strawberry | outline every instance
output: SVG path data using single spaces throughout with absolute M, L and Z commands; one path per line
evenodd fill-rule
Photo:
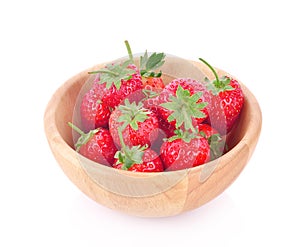
M 129 60 L 123 63 L 109 64 L 104 68 L 96 71 L 88 72 L 91 74 L 100 73 L 100 81 L 97 83 L 102 84 L 101 90 L 102 88 L 102 97 L 100 100 L 105 103 L 110 107 L 114 109 L 117 106 L 126 98 L 135 92 L 141 91 L 143 87 L 141 75 L 139 73 L 137 68 L 134 64 L 130 64 Z
M 124 141 L 122 131 L 128 126 L 124 125 L 117 128 L 117 130 L 121 146 L 121 150 L 116 152 L 115 156 L 115 161 L 113 165 L 114 168 L 133 171 L 140 172 L 159 172 L 163 171 L 163 164 L 158 154 L 154 151 L 148 148 L 147 144 L 143 146 L 139 145 L 135 146 L 131 146 L 126 145 Z
M 225 140 L 216 129 L 207 124 L 199 124 L 197 127 L 198 130 L 201 135 L 206 138 L 209 144 L 210 148 L 210 160 L 213 160 L 221 156 L 226 150 Z
M 200 58 L 198 59 L 208 66 L 215 76 L 215 80 L 211 81 L 206 80 L 207 84 L 207 88 L 211 94 L 211 103 L 208 107 L 209 115 L 208 119 L 210 124 L 215 128 L 222 134 L 226 134 L 231 130 L 239 115 L 242 109 L 244 102 L 244 96 L 240 85 L 238 81 L 230 77 L 226 76 L 219 78 L 214 68 L 203 59 Z
M 210 148 L 208 142 L 204 137 L 199 134 L 186 131 L 179 130 L 175 130 L 176 135 L 175 135 L 168 139 L 162 144 L 161 149 L 161 158 L 164 164 L 165 169 L 169 171 L 179 170 L 193 167 L 201 165 L 210 160 Z
M 108 122 L 111 112 L 109 107 L 106 103 L 101 100 L 103 94 L 102 85 L 95 83 L 91 89 L 84 95 L 82 101 L 81 100 L 80 110 L 81 122 L 83 126 L 84 130 L 88 130 L 95 129 L 99 127 L 106 127 L 108 126 Z
M 202 123 L 197 125 L 197 130 L 200 132 L 202 132 L 202 135 L 207 138 L 211 137 L 212 135 L 219 134 L 217 130 L 208 124 Z
M 149 90 L 157 92 L 160 92 L 165 86 L 163 81 L 161 77 L 147 77 L 149 78 L 144 78 L 142 79 L 143 83 L 143 87 L 145 90 Z
M 161 172 L 164 170 L 162 161 L 161 160 L 158 154 L 154 151 L 148 148 L 149 149 L 147 149 L 143 151 L 142 149 L 141 154 L 142 158 L 139 157 L 138 159 L 133 161 L 129 159 L 129 163 L 126 159 L 128 159 L 120 150 L 116 155 L 115 163 L 114 163 L 113 167 L 117 169 L 121 169 L 130 171 L 139 172 Z M 135 153 L 137 149 L 135 147 Z
M 77 132 L 80 136 L 75 144 L 76 151 L 87 158 L 104 165 L 112 165 L 114 161 L 114 156 L 117 151 L 117 149 L 114 144 L 113 140 L 108 130 L 101 127 L 90 131 L 87 133 L 85 133 L 76 126 L 69 122 L 68 125 Z
M 206 90 L 205 86 L 194 80 L 181 78 L 182 79 L 176 79 L 166 86 L 158 96 L 150 97 L 144 101 L 144 106 L 157 114 L 159 119 L 159 126 L 169 138 L 174 134 L 174 130 L 182 125 L 186 128 L 196 127 L 198 123 L 202 123 L 206 119 L 208 112 L 206 108 L 207 104 L 210 100 L 209 92 Z
M 117 106 L 126 98 L 135 93 L 137 94 L 131 98 L 134 100 L 138 100 L 142 95 L 141 91 L 143 86 L 141 75 L 138 70 L 136 66 L 133 62 L 133 58 L 130 47 L 128 41 L 125 42 L 129 56 L 129 59 L 121 63 L 121 62 L 111 64 L 107 64 L 106 67 L 96 71 L 89 72 L 89 74 L 100 74 L 99 81 L 98 83 L 102 85 L 102 97 L 100 100 L 106 104 L 113 109 Z
M 124 143 L 129 146 L 146 145 L 150 147 L 152 142 L 156 139 L 158 132 L 158 120 L 155 114 L 149 110 L 143 107 L 142 101 L 137 104 L 134 102 L 130 103 L 128 99 L 125 98 L 124 105 L 119 105 L 112 113 L 109 120 L 109 129 L 113 139 L 118 146 L 120 146 L 120 140 L 118 130 L 120 128 L 122 128 L 122 135 L 124 138 Z
M 143 88 L 147 90 L 151 90 L 157 92 L 161 91 L 164 87 L 165 86 L 161 77 L 162 73 L 160 70 L 157 74 L 155 71 L 165 63 L 164 59 L 166 55 L 163 53 L 155 53 L 157 52 L 152 53 L 149 58 L 148 54 L 147 49 L 143 56 L 140 57 L 140 69 L 143 82 Z
M 209 95 L 204 86 L 196 81 L 191 79 L 176 79 L 166 86 L 162 92 L 158 97 L 159 106 L 157 109 L 160 117 L 166 122 L 170 124 L 170 128 L 178 128 L 184 126 L 184 130 L 193 129 L 198 123 L 202 123 L 207 117 L 207 111 L 206 107 L 208 103 L 209 98 L 208 97 Z

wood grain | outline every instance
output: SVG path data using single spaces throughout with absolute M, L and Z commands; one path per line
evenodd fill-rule
M 105 206 L 129 214 L 145 217 L 162 217 L 176 215 L 197 208 L 211 200 L 224 191 L 240 174 L 253 153 L 261 131 L 262 117 L 259 105 L 253 94 L 242 83 L 242 87 L 245 97 L 245 104 L 238 123 L 228 137 L 231 150 L 218 159 L 201 166 L 181 171 L 155 173 L 136 173 L 118 170 L 95 163 L 83 157 L 74 151 L 73 146 L 74 141 L 71 128 L 67 126 L 67 121 L 76 121 L 73 112 L 84 87 L 83 86 L 89 78 L 87 72 L 103 66 L 99 65 L 80 73 L 67 81 L 56 91 L 47 106 L 44 117 L 44 126 L 49 145 L 59 165 L 70 180 L 84 193 L 92 199 Z M 203 75 L 212 76 L 209 70 L 200 63 L 191 61 L 189 66 L 184 67 L 184 73 L 188 74 L 191 67 L 195 74 L 195 66 L 199 71 L 199 76 L 203 79 Z M 172 62 L 172 70 L 182 69 L 181 64 Z M 221 70 L 217 70 L 220 75 L 228 74 Z M 172 78 L 166 77 L 165 82 Z

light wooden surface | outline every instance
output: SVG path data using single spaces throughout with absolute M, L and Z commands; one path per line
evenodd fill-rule
M 242 84 L 242 88 L 245 95 L 245 104 L 239 121 L 234 130 L 234 134 L 228 135 L 231 150 L 220 158 L 207 164 L 186 170 L 180 171 L 157 173 L 135 173 L 123 171 L 100 165 L 85 158 L 74 151 L 72 147 L 74 142 L 71 129 L 66 122 L 74 120 L 73 111 L 84 84 L 88 78 L 87 72 L 96 67 L 82 72 L 65 82 L 55 93 L 48 104 L 44 117 L 45 132 L 51 149 L 59 165 L 67 176 L 83 193 L 104 206 L 130 214 L 145 217 L 162 217 L 176 215 L 196 208 L 213 199 L 225 190 L 239 175 L 252 155 L 259 137 L 262 123 L 262 117 L 259 105 L 252 93 Z M 197 62 L 192 62 L 185 68 L 188 75 L 189 69 L 202 71 L 209 77 L 213 76 L 204 65 Z M 172 69 L 180 68 L 180 64 L 173 64 Z M 223 71 L 218 70 L 219 74 L 227 74 Z M 198 74 L 202 78 L 203 74 Z

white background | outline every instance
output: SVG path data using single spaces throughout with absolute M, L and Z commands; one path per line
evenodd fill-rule
M 13 0 L 0 2 L 0 69 L 1 87 L 0 104 L 1 123 L 0 147 L 1 157 L 0 184 L 0 246 L 232 246 L 300 246 L 299 231 L 300 213 L 299 192 L 300 186 L 299 137 L 299 67 L 300 45 L 299 30 L 300 17 L 297 1 L 190 1 L 133 1 L 129 0 L 93 1 L 37 1 L 31 0 L 23 1 Z M 263 124 L 262 133 L 254 155 L 240 176 L 222 195 L 199 209 L 174 217 L 157 219 L 137 218 L 113 211 L 95 203 L 79 191 L 65 176 L 52 156 L 44 134 L 43 117 L 45 108 L 55 90 L 73 75 L 96 64 L 127 55 L 123 43 L 127 38 L 135 52 L 143 52 L 146 48 L 150 51 L 161 51 L 194 60 L 201 56 L 215 66 L 223 69 L 239 78 L 257 97 L 263 113 Z

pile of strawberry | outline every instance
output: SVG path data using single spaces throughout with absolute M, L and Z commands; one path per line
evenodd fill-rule
M 219 78 L 214 68 L 204 60 L 199 59 L 209 67 L 215 76 L 215 80 L 211 81 L 206 80 L 201 82 L 188 78 L 177 78 L 165 85 L 162 78 L 162 72 L 157 70 L 164 64 L 165 53 L 152 53 L 149 57 L 147 51 L 140 57 L 139 66 L 135 65 L 129 43 L 125 42 L 130 59 L 123 62 L 108 64 L 102 69 L 88 73 L 97 75 L 91 88 L 84 96 L 80 104 L 81 129 L 71 123 L 67 123 L 80 135 L 75 145 L 76 150 L 82 155 L 98 163 L 118 169 L 140 172 L 157 172 L 178 170 L 198 166 L 219 157 L 226 152 L 226 145 L 224 136 L 229 133 L 240 114 L 244 101 L 243 93 L 239 84 L 235 79 L 227 77 Z

